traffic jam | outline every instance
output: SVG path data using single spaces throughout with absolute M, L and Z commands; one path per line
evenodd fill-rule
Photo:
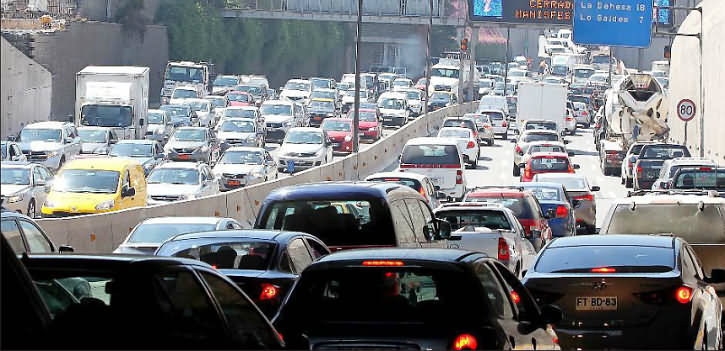
M 510 62 L 456 63 L 468 59 L 446 52 L 433 67 L 430 83 L 383 66 L 361 74 L 358 87 L 353 73 L 334 79 L 321 77 L 293 78 L 276 91 L 262 75 L 216 75 L 206 62 L 168 62 L 158 107 L 148 109 L 149 68 L 90 66 L 77 73 L 75 121 L 27 124 L 19 134 L 2 143 L 3 316 L 22 315 L 19 328 L 36 328 L 38 338 L 24 342 L 30 348 L 333 349 L 723 349 L 722 297 L 725 292 L 725 169 L 710 159 L 693 157 L 687 147 L 667 142 L 665 123 L 654 117 L 634 140 L 625 119 L 638 118 L 667 92 L 667 67 L 653 61 L 651 72 L 620 68 L 604 49 L 576 47 L 564 33 L 553 33 L 551 47 L 566 41 L 568 52 L 552 51 L 549 62 L 537 67 L 522 55 Z M 252 226 L 230 217 L 153 217 L 135 224 L 112 254 L 84 254 L 52 241 L 36 220 L 61 219 L 195 200 L 275 180 L 336 161 L 354 151 L 354 115 L 358 112 L 360 148 L 370 147 L 416 119 L 467 101 L 475 112 L 447 115 L 430 136 L 408 139 L 394 165 L 358 180 L 316 182 L 276 188 L 266 196 Z M 474 95 L 458 93 L 459 76 L 470 77 L 461 67 L 475 67 Z M 102 82 L 114 99 L 93 92 Z M 354 105 L 356 90 L 361 94 L 359 110 Z M 77 228 L 77 235 L 96 235 Z

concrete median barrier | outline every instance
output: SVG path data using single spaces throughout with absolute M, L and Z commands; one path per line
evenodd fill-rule
M 77 252 L 90 253 L 110 253 L 123 241 L 133 227 L 145 218 L 165 216 L 218 216 L 235 218 L 245 227 L 251 227 L 264 199 L 271 191 L 286 186 L 323 181 L 354 180 L 362 179 L 371 174 L 382 171 L 396 162 L 405 144 L 409 139 L 433 134 L 447 116 L 458 116 L 475 109 L 475 103 L 468 103 L 439 110 L 420 117 L 359 153 L 342 158 L 323 166 L 297 173 L 292 176 L 204 198 L 144 208 L 131 209 L 112 213 L 56 219 L 42 219 L 37 221 L 56 245 L 72 245 Z

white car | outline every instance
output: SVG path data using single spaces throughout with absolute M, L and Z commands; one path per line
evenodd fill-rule
M 28 124 L 21 131 L 17 141 L 22 151 L 26 156 L 28 161 L 42 164 L 54 171 L 59 169 L 66 161 L 69 161 L 81 152 L 81 143 L 76 129 L 72 123 L 64 122 L 43 122 Z
M 444 127 L 439 130 L 437 137 L 440 138 L 449 138 L 456 141 L 460 150 L 464 157 L 464 161 L 469 164 L 473 169 L 477 168 L 478 160 L 480 157 L 480 149 L 478 141 L 470 129 L 459 127 Z
M 264 135 L 264 131 L 257 128 L 257 125 L 253 119 L 237 118 L 230 118 L 224 120 L 219 126 L 217 132 L 217 139 L 223 150 L 230 147 L 237 146 L 265 147 Z
M 301 126 L 304 118 L 301 106 L 290 101 L 276 100 L 267 100 L 260 106 L 260 112 L 267 126 L 266 135 L 266 142 L 270 142 L 281 143 L 285 137 L 290 128 Z
M 591 123 L 590 115 L 587 108 L 586 104 L 582 102 L 573 102 L 573 106 L 576 108 L 573 111 L 576 123 L 581 124 L 587 129 Z
M 399 171 L 404 172 L 418 173 L 427 176 L 432 180 L 434 185 L 439 187 L 439 191 L 449 198 L 460 199 L 465 195 L 466 183 L 464 158 L 458 147 L 458 141 L 446 138 L 422 137 L 410 139 L 405 145 L 400 158 Z
M 212 112 L 212 107 L 211 102 L 205 99 L 186 99 L 181 102 L 182 104 L 190 106 L 191 110 L 196 113 L 198 120 L 199 126 L 209 127 L 213 126 L 214 116 Z
M 565 132 L 570 133 L 568 134 L 573 135 L 576 133 L 577 127 L 577 120 L 575 119 L 573 109 L 569 108 L 567 108 L 567 114 L 565 120 Z
M 403 78 L 397 78 L 392 82 L 392 86 L 393 90 L 397 90 L 401 88 L 406 89 L 404 88 L 409 88 L 413 87 L 414 83 L 411 79 Z
M 264 148 L 256 147 L 232 147 L 225 152 L 218 163 L 214 166 L 213 171 L 219 183 L 220 191 L 226 191 L 241 187 L 257 184 L 278 178 L 278 171 L 277 164 L 273 157 Z
M 282 144 L 278 150 L 278 167 L 279 171 L 293 172 L 300 170 L 307 169 L 325 164 L 333 160 L 333 150 L 332 143 L 324 130 L 319 128 L 305 127 L 297 127 L 289 130 Z
M 501 136 L 503 140 L 507 140 L 510 127 L 511 127 L 507 119 L 506 114 L 503 110 L 490 108 L 479 109 L 478 113 L 486 116 L 490 119 L 493 132 L 494 136 Z
M 416 117 L 420 116 L 423 112 L 423 93 L 421 90 L 413 88 L 408 88 L 404 89 L 400 89 L 395 91 L 405 94 L 407 99 L 408 108 L 410 111 L 409 117 Z
M 174 131 L 173 121 L 171 121 L 171 117 L 166 111 L 158 109 L 149 109 L 147 115 L 147 130 L 145 138 L 148 139 L 157 141 L 163 145 L 166 143 Z
M 81 143 L 81 154 L 102 155 L 107 155 L 112 145 L 119 141 L 115 132 L 111 128 L 90 126 L 85 126 L 77 128 Z
M 214 195 L 219 193 L 219 184 L 213 173 L 208 165 L 204 163 L 176 162 L 168 162 L 156 167 L 147 178 L 147 190 L 148 196 L 147 201 L 148 205 L 155 205 L 178 201 L 193 199 Z
M 407 123 L 410 113 L 408 108 L 407 97 L 406 93 L 396 92 L 386 92 L 379 97 L 377 103 L 381 116 L 382 116 L 383 126 L 388 127 L 392 126 L 395 127 L 401 127 Z
M 529 143 L 527 148 L 523 155 L 516 152 L 514 157 L 518 156 L 519 160 L 519 166 L 523 168 L 533 154 L 538 153 L 547 153 L 551 152 L 560 153 L 565 153 L 572 157 L 575 153 L 567 151 L 566 147 L 562 142 L 544 141 L 537 141 Z
M 249 119 L 257 121 L 259 126 L 262 126 L 262 121 L 264 120 L 261 115 L 259 108 L 252 106 L 231 106 L 226 108 L 222 111 L 219 119 L 215 127 L 215 130 L 218 130 L 225 120 L 235 118 L 240 118 Z
M 532 143 L 545 141 L 546 142 L 562 142 L 561 136 L 557 131 L 549 130 L 526 130 L 520 135 L 514 148 L 514 154 L 512 172 L 513 177 L 520 177 L 520 166 L 522 163 L 522 159 L 525 153 L 527 153 L 529 147 Z
M 2 205 L 9 210 L 25 214 L 32 218 L 37 218 L 40 214 L 40 209 L 45 201 L 50 188 L 50 183 L 53 178 L 53 173 L 44 166 L 39 164 L 17 162 L 3 162 L 0 170 L 1 182 L 0 192 L 4 200 Z
M 290 79 L 285 85 L 280 95 L 280 100 L 288 100 L 297 102 L 304 103 L 309 99 L 312 92 L 312 86 L 311 82 L 307 80 L 297 79 Z
M 196 87 L 192 86 L 177 86 L 173 91 L 171 95 L 170 99 L 168 103 L 170 105 L 176 105 L 183 104 L 183 101 L 187 99 L 198 99 L 202 97 L 200 93 Z

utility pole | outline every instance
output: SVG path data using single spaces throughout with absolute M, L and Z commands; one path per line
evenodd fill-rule
M 510 53 L 510 27 L 507 27 L 506 47 L 506 51 L 504 63 L 505 67 L 504 86 L 504 96 L 508 96 L 508 85 L 507 81 L 508 73 L 508 64 L 510 61 L 510 57 L 509 59 Z
M 360 75 L 361 71 L 360 62 L 360 53 L 361 31 L 363 0 L 358 0 L 358 8 L 356 32 L 355 75 L 355 85 L 354 108 L 353 131 L 353 153 L 359 153 L 359 120 L 360 98 Z
M 474 83 L 474 79 L 476 71 L 476 45 L 478 40 L 478 36 L 480 28 L 478 27 L 472 26 L 471 42 L 470 49 L 469 88 L 469 96 L 471 99 L 471 101 L 476 101 L 475 96 L 477 92 L 477 87 Z
M 429 16 L 429 22 L 427 30 L 426 62 L 426 68 L 425 77 L 426 81 L 424 95 L 424 103 L 423 110 L 424 114 L 428 114 L 429 91 L 431 75 L 432 68 L 431 64 L 432 59 L 431 54 L 432 29 L 433 21 L 433 0 L 429 0 L 430 11 Z
M 463 61 L 463 57 L 466 53 L 459 49 L 459 60 L 458 65 L 459 69 L 458 82 L 458 90 L 456 93 L 458 96 L 458 101 L 459 103 L 464 100 L 463 97 L 464 90 L 463 83 L 463 76 L 464 72 Z M 459 27 L 458 30 L 458 40 L 459 46 L 465 36 L 465 27 Z

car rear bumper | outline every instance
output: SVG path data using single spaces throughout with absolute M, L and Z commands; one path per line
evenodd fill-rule
M 555 328 L 561 349 L 615 349 L 619 348 L 626 349 L 692 349 L 694 343 L 691 337 L 686 334 L 690 331 L 677 323 L 669 323 L 655 323 L 642 326 L 614 329 L 571 329 Z

